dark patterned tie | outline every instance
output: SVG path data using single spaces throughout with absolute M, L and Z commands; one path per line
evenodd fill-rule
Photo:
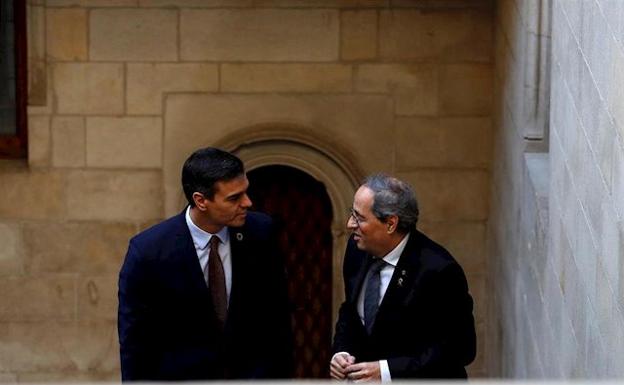
M 371 334 L 379 304 L 380 296 L 380 271 L 386 264 L 385 260 L 375 258 L 375 261 L 371 264 L 367 281 L 364 300 L 364 321 L 365 327 L 368 333 Z
M 227 314 L 227 295 L 224 270 L 220 256 L 219 257 L 218 246 L 220 241 L 217 236 L 212 236 L 210 240 L 210 249 L 208 265 L 208 284 L 212 300 L 216 315 L 222 329 L 224 327 Z

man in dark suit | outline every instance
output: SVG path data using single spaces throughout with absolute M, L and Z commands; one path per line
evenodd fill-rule
M 465 366 L 473 361 L 477 349 L 472 308 L 473 304 L 463 270 L 448 252 L 416 229 L 418 206 L 414 193 L 408 184 L 395 178 L 380 174 L 368 178 L 355 194 L 352 211 L 347 226 L 353 233 L 348 243 L 343 266 L 346 299 L 340 309 L 336 329 L 333 349 L 335 353 L 330 363 L 330 375 L 335 379 L 361 381 L 387 381 L 409 378 L 467 378 Z
M 283 261 L 278 253 L 276 236 L 270 217 L 248 211 L 252 203 L 246 193 L 249 184 L 241 160 L 231 154 L 212 147 L 196 151 L 185 162 L 182 172 L 182 184 L 189 206 L 181 213 L 144 231 L 131 239 L 119 279 L 119 300 L 118 319 L 122 380 L 157 380 L 260 379 L 289 377 L 291 368 L 291 326 Z

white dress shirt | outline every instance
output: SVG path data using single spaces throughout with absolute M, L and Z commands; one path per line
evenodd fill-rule
M 231 291 L 232 279 L 232 274 L 231 251 L 230 245 L 229 232 L 227 227 L 223 227 L 218 233 L 214 234 L 209 233 L 203 230 L 193 223 L 190 214 L 190 206 L 188 206 L 186 212 L 186 222 L 191 234 L 195 249 L 203 272 L 208 268 L 208 264 L 210 248 L 208 247 L 210 240 L 213 236 L 217 236 L 220 240 L 218 248 L 219 255 L 223 266 L 225 278 L 227 298 L 228 306 Z
M 387 263 L 380 271 L 380 288 L 379 303 L 380 305 L 386 292 L 395 269 L 401 255 L 407 244 L 410 234 L 408 233 L 399 243 L 395 248 L 388 253 L 382 258 Z M 357 307 L 357 311 L 361 321 L 364 325 L 364 292 L 365 294 L 369 272 L 365 278 L 358 297 Z M 379 360 L 380 367 L 381 381 L 384 382 L 391 382 L 391 376 L 387 360 Z M 345 354 L 348 352 L 339 352 L 338 354 Z

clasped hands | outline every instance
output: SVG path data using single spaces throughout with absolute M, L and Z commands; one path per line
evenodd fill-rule
M 330 375 L 333 379 L 340 380 L 347 380 L 357 382 L 381 381 L 381 376 L 380 365 L 378 361 L 370 362 L 365 362 L 355 363 L 355 357 L 347 353 L 336 353 L 330 363 Z

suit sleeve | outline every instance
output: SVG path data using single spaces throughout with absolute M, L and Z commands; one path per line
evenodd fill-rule
M 131 241 L 119 276 L 118 295 L 119 302 L 118 313 L 118 329 L 119 335 L 122 381 L 129 381 L 144 380 L 149 378 L 150 369 L 148 365 L 151 352 L 148 335 L 149 327 L 147 323 L 149 307 L 147 297 L 148 292 L 145 268 L 139 250 Z
M 430 303 L 431 319 L 428 332 L 432 334 L 431 343 L 424 349 L 411 356 L 399 356 L 387 358 L 392 378 L 436 377 L 434 373 L 448 373 L 449 377 L 454 377 L 454 370 L 460 370 L 474 360 L 476 353 L 476 338 L 474 326 L 474 319 L 472 314 L 473 302 L 468 290 L 467 281 L 461 268 L 458 264 L 454 263 L 447 266 L 438 273 L 438 278 L 433 281 L 427 293 L 432 299 Z
M 254 378 L 291 378 L 293 373 L 293 361 L 292 357 L 293 345 L 291 318 L 291 307 L 288 291 L 287 279 L 284 256 L 279 247 L 278 238 L 280 227 L 271 223 L 266 245 L 266 259 L 272 261 L 267 272 L 268 278 L 264 280 L 268 287 L 269 292 L 266 297 L 270 299 L 265 309 L 266 313 L 271 315 L 265 325 L 266 330 L 265 337 L 267 341 L 263 344 L 266 348 L 262 355 L 265 359 L 261 359 L 262 363 L 258 365 L 258 370 Z
M 357 336 L 357 331 L 362 329 L 354 326 L 361 322 L 354 306 L 346 300 L 341 305 L 339 309 L 338 318 L 336 324 L 332 350 L 333 354 L 340 352 L 347 352 L 355 356 L 359 356 L 359 350 L 357 342 L 362 340 L 365 336 Z M 353 247 L 350 241 L 347 247 L 343 263 L 343 280 L 345 284 L 345 298 L 349 298 L 350 294 L 349 292 L 348 281 L 353 275 L 357 274 L 357 266 L 352 251 Z

